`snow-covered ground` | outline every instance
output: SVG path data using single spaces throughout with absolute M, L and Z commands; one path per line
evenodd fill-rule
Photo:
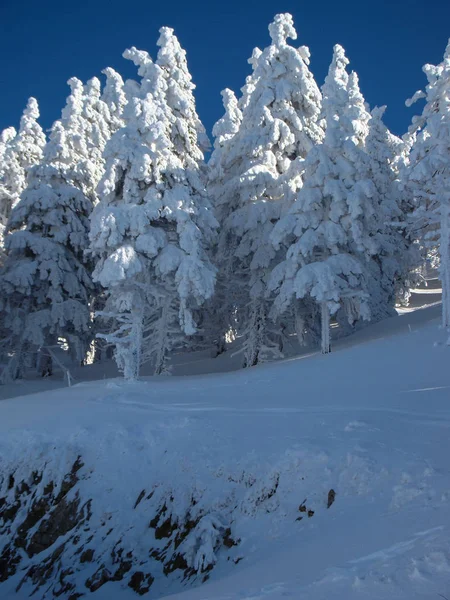
M 116 379 L 80 383 L 72 387 L 7 399 L 0 403 L 0 498 L 22 500 L 14 521 L 5 529 L 0 518 L 0 566 L 2 548 L 14 539 L 16 553 L 22 557 L 16 573 L 0 585 L 0 599 L 26 598 L 40 581 L 29 568 L 41 564 L 64 543 L 61 556 L 33 598 L 51 598 L 59 589 L 62 598 L 76 598 L 75 592 L 101 600 L 124 600 L 137 597 L 127 584 L 136 569 L 155 578 L 148 597 L 176 600 L 273 600 L 286 598 L 316 600 L 450 598 L 450 368 L 446 334 L 440 329 L 438 304 L 385 321 L 339 342 L 331 356 L 312 354 L 243 371 L 145 380 L 131 385 Z M 66 497 L 90 503 L 86 520 L 63 532 L 53 544 L 38 553 L 26 545 L 41 528 L 40 521 L 31 523 L 26 544 L 17 543 L 20 527 L 30 510 L 32 494 L 42 495 L 51 480 L 57 488 L 78 457 L 82 458 L 77 481 Z M 214 568 L 182 581 L 182 569 L 163 574 L 164 558 L 155 558 L 158 552 L 174 553 L 173 536 L 186 527 L 177 551 L 197 571 L 211 563 Z M 112 549 L 120 547 L 124 555 L 132 554 L 133 566 L 121 580 L 107 581 L 91 594 L 85 585 L 101 568 L 111 574 L 117 566 Z M 17 494 L 17 485 L 28 480 L 32 493 Z M 81 562 L 79 550 L 92 549 L 93 560 Z M 42 480 L 35 476 L 31 486 L 32 472 L 43 472 Z M 18 593 L 16 587 L 28 572 Z M 63 588 L 67 580 L 75 587 Z
M 440 314 L 441 289 L 439 279 L 432 278 L 413 291 L 408 306 L 397 310 L 400 315 L 411 313 L 408 319 L 392 318 L 370 326 L 347 338 L 340 338 L 338 330 L 332 328 L 333 348 L 336 351 L 346 347 L 408 330 L 408 326 L 420 323 Z M 183 352 L 174 354 L 171 359 L 172 375 L 178 377 L 238 371 L 242 364 L 242 356 L 238 343 L 237 348 L 212 359 L 209 351 L 187 353 Z M 67 375 L 59 368 L 58 364 L 54 364 L 54 376 L 42 379 L 29 372 L 27 380 L 18 380 L 6 385 L 0 385 L 0 400 L 42 391 L 67 387 Z M 66 364 L 71 376 L 71 381 L 76 383 L 114 378 L 119 376 L 115 362 L 112 360 L 77 368 L 70 364 Z M 312 350 L 308 348 L 299 348 L 295 340 L 291 348 L 287 348 L 286 355 L 297 357 L 309 356 L 313 354 L 319 354 L 319 350 Z M 142 377 L 150 377 L 153 372 L 152 364 L 142 367 Z M 424 308 L 433 309 L 425 314 L 421 314 Z M 64 357 L 60 355 L 61 360 L 65 363 Z

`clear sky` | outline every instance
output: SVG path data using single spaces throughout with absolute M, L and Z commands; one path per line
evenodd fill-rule
M 247 60 L 255 46 L 264 47 L 269 44 L 268 25 L 277 12 L 293 13 L 298 36 L 297 45 L 309 45 L 312 54 L 311 68 L 319 85 L 323 84 L 335 43 L 343 44 L 354 70 L 358 72 L 362 91 L 370 106 L 387 104 L 386 123 L 397 135 L 405 132 L 415 110 L 404 107 L 404 101 L 426 83 L 421 68 L 423 63 L 440 63 L 450 32 L 450 0 L 310 0 L 306 2 L 295 0 L 272 1 L 268 0 L 124 0 L 0 0 L 0 129 L 10 125 L 17 126 L 28 96 L 36 96 L 41 108 L 41 123 L 47 129 L 59 116 L 68 92 L 66 81 L 73 75 L 85 81 L 112 65 L 125 79 L 136 75 L 135 67 L 121 56 L 124 49 L 133 45 L 146 50 L 155 58 L 158 30 L 162 25 L 172 26 L 187 54 L 190 70 L 197 86 L 196 95 L 198 112 L 209 132 L 214 122 L 222 115 L 220 90 L 229 87 L 239 92 L 250 69 Z

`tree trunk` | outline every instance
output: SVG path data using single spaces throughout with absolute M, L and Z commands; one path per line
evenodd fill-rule
M 132 319 L 131 338 L 132 338 L 130 351 L 131 355 L 130 375 L 127 379 L 135 380 L 139 377 L 141 361 L 142 343 L 142 338 L 143 318 L 142 311 L 138 310 L 134 310 L 132 314 Z
M 159 375 L 165 372 L 166 368 L 167 354 L 167 341 L 169 322 L 170 300 L 168 299 L 163 304 L 161 311 L 161 317 L 159 323 L 159 328 L 157 344 L 158 345 L 155 362 L 154 374 Z
M 255 366 L 259 363 L 260 355 L 264 340 L 265 326 L 265 310 L 264 303 L 254 298 L 251 302 L 251 306 L 249 322 L 248 337 L 246 341 L 245 355 L 244 368 Z
M 212 349 L 211 350 L 211 358 L 216 358 L 222 354 L 226 351 L 226 342 L 223 335 L 220 335 L 216 341 Z
M 124 339 L 125 344 L 116 344 L 116 361 L 120 369 L 123 369 L 124 378 L 129 381 L 135 381 L 139 377 L 141 358 L 141 354 L 143 326 L 143 317 L 141 308 L 133 308 L 129 316 L 128 322 L 130 327 L 128 335 Z
M 328 304 L 327 302 L 322 302 L 321 305 L 321 350 L 322 354 L 330 353 L 331 349 L 330 344 L 330 314 Z
M 49 351 L 45 348 L 40 349 L 39 353 L 38 366 L 38 371 L 42 377 L 47 377 L 52 376 L 53 372 L 53 362 L 52 357 Z

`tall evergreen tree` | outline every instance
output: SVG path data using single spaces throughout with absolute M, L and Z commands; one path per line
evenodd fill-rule
M 26 187 L 28 171 L 42 160 L 43 151 L 46 141 L 45 135 L 37 120 L 39 116 L 38 103 L 34 98 L 30 98 L 22 116 L 18 133 L 14 136 L 15 130 L 11 129 L 5 131 L 6 144 L 4 141 L 1 160 L 0 185 L 0 220 L 4 228 L 13 208 L 18 202 L 21 194 Z
M 195 86 L 188 68 L 185 51 L 181 46 L 172 29 L 167 27 L 162 27 L 159 32 L 160 36 L 157 43 L 159 47 L 156 64 L 161 68 L 167 84 L 166 101 L 174 119 L 171 129 L 170 138 L 176 153 L 191 171 L 198 177 L 197 181 L 191 180 L 194 194 L 199 195 L 205 200 L 207 177 L 207 171 L 204 159 L 204 152 L 210 150 L 210 143 L 203 125 L 197 113 L 194 95 Z M 186 337 L 183 346 L 189 350 L 198 350 L 211 345 L 209 338 L 207 308 L 208 302 L 193 313 L 197 331 L 194 335 Z M 211 239 L 204 248 L 212 259 Z M 209 204 L 209 198 L 205 201 Z
M 348 143 L 349 156 L 356 176 L 347 193 L 347 202 L 349 210 L 348 232 L 350 243 L 350 252 L 362 262 L 369 295 L 368 301 L 371 321 L 375 321 L 394 315 L 396 276 L 400 277 L 400 265 L 397 261 L 395 239 L 398 235 L 399 251 L 406 250 L 402 243 L 399 229 L 394 229 L 393 222 L 400 217 L 395 179 L 395 175 L 386 156 L 390 152 L 393 160 L 396 148 L 387 149 L 387 129 L 383 140 L 380 134 L 382 123 L 376 114 L 372 117 L 360 89 L 357 75 L 353 72 L 348 76 L 347 89 L 342 88 L 342 114 L 347 114 L 353 130 L 343 132 L 353 144 Z M 336 316 L 342 332 L 350 333 L 356 323 L 363 322 L 358 318 L 349 320 L 345 310 L 339 310 Z M 396 142 L 390 138 L 391 144 Z
M 254 53 L 254 74 L 247 81 L 246 98 L 243 104 L 242 121 L 238 131 L 221 149 L 223 169 L 223 185 L 215 200 L 222 215 L 219 246 L 229 245 L 233 249 L 232 286 L 241 292 L 237 307 L 237 325 L 244 344 L 245 365 L 250 366 L 269 357 L 280 354 L 281 341 L 279 324 L 273 327 L 268 318 L 271 304 L 267 289 L 268 278 L 279 257 L 270 243 L 270 235 L 276 222 L 292 200 L 294 191 L 301 186 L 301 164 L 310 149 L 324 137 L 319 119 L 321 104 L 321 94 L 309 69 L 309 51 L 306 47 L 295 48 L 287 44 L 287 38 L 297 39 L 291 15 L 279 14 L 268 28 L 273 43 L 261 53 Z
M 426 103 L 421 116 L 415 119 L 411 135 L 413 142 L 406 178 L 407 191 L 414 196 L 415 206 L 415 231 L 419 236 L 425 250 L 434 247 L 438 248 L 440 276 L 442 284 L 442 323 L 444 327 L 450 327 L 450 161 L 450 39 L 442 62 L 437 66 L 426 64 L 423 69 L 428 81 L 425 92 L 418 92 L 408 104 L 420 98 L 426 98 Z
M 326 124 L 326 133 L 323 143 L 314 147 L 307 156 L 304 168 L 304 184 L 290 210 L 275 227 L 272 238 L 276 248 L 287 240 L 288 249 L 285 260 L 275 267 L 272 273 L 270 287 L 278 293 L 273 310 L 275 316 L 285 311 L 295 299 L 311 298 L 321 307 L 321 344 L 323 354 L 330 351 L 330 316 L 344 305 L 348 320 L 353 321 L 361 315 L 369 317 L 364 277 L 364 264 L 360 256 L 352 255 L 352 244 L 362 246 L 365 240 L 356 221 L 366 207 L 365 182 L 359 190 L 360 145 L 366 134 L 367 119 L 357 109 L 354 102 L 349 102 L 349 79 L 346 69 L 348 62 L 342 47 L 335 46 L 333 59 L 323 89 L 323 114 Z M 356 95 L 355 80 L 350 85 L 351 94 Z
M 234 280 L 233 268 L 235 259 L 236 239 L 229 233 L 222 232 L 218 237 L 215 249 L 214 263 L 220 265 L 218 272 L 214 297 L 208 302 L 206 312 L 206 335 L 213 347 L 213 354 L 217 356 L 225 351 L 227 341 L 231 341 L 236 333 L 236 324 L 234 320 L 234 311 L 239 302 L 239 289 L 229 283 Z M 214 126 L 212 131 L 214 138 L 214 149 L 209 162 L 208 190 L 214 205 L 216 218 L 220 224 L 224 223 L 228 212 L 227 199 L 227 182 L 232 166 L 230 159 L 234 160 L 232 154 L 228 152 L 228 146 L 233 138 L 239 131 L 242 120 L 242 113 L 237 98 L 232 90 L 226 89 L 221 92 L 225 112 L 223 116 Z
M 192 138 L 197 129 L 186 122 L 186 106 L 176 103 L 191 89 L 188 78 L 169 90 L 167 73 L 177 71 L 179 64 L 173 66 L 163 48 L 166 41 L 173 48 L 178 46 L 170 32 L 164 31 L 160 40 L 163 67 L 153 62 L 147 53 L 133 48 L 123 54 L 138 66 L 141 82 L 134 88 L 136 95 L 130 99 L 124 114 L 126 125 L 113 136 L 106 149 L 106 174 L 100 186 L 101 201 L 92 218 L 91 248 L 98 261 L 94 276 L 106 289 L 108 297 L 104 315 L 116 321 L 116 329 L 104 338 L 115 345 L 116 362 L 128 380 L 137 378 L 141 363 L 151 360 L 156 374 L 168 371 L 168 353 L 183 333 L 189 335 L 195 333 L 196 327 L 192 314 L 213 293 L 215 274 L 204 247 L 212 239 L 215 222 L 202 184 L 198 161 L 202 159 Z
M 92 174 L 95 170 L 89 161 L 90 126 L 86 121 L 86 102 L 85 91 L 81 82 L 73 77 L 69 82 L 71 93 L 62 114 L 62 118 L 53 125 L 49 141 L 45 147 L 42 162 L 29 171 L 27 186 L 18 203 L 13 209 L 8 224 L 8 233 L 5 243 L 7 257 L 0 281 L 2 295 L 1 308 L 9 329 L 9 343 L 15 354 L 6 375 L 15 378 L 19 373 L 25 357 L 38 349 L 53 346 L 61 336 L 66 339 L 75 358 L 79 361 L 83 360 L 90 335 L 90 313 L 89 306 L 92 283 L 84 255 L 88 242 L 89 218 L 93 203 Z M 51 372 L 49 353 L 42 369 L 43 374 Z
M 3 161 L 3 159 L 9 143 L 16 137 L 17 133 L 16 129 L 13 127 L 8 127 L 1 132 L 0 137 L 0 161 Z
M 8 191 L 4 186 L 4 182 L 8 169 L 8 163 L 4 158 L 11 143 L 16 136 L 17 132 L 14 127 L 9 127 L 1 132 L 0 137 L 0 197 L 1 201 L 0 212 L 0 256 L 3 260 L 4 240 L 4 232 L 7 220 L 6 214 L 10 203 L 10 195 Z
M 368 234 L 374 239 L 375 251 L 370 254 L 369 272 L 371 320 L 376 321 L 395 314 L 394 306 L 398 302 L 407 302 L 409 298 L 409 291 L 416 281 L 415 271 L 419 263 L 419 258 L 416 246 L 409 233 L 409 221 L 412 211 L 412 204 L 408 195 L 403 193 L 400 184 L 400 173 L 405 153 L 405 143 L 389 131 L 382 119 L 386 107 L 372 109 L 365 146 L 368 163 L 366 178 L 373 183 L 373 213 L 371 225 Z
M 93 183 L 94 198 L 93 203 L 97 204 L 98 200 L 97 189 L 105 169 L 105 162 L 104 153 L 106 144 L 113 134 L 125 125 L 124 112 L 127 102 L 124 82 L 120 74 L 113 69 L 109 67 L 102 71 L 106 78 L 106 83 L 100 97 L 98 85 L 93 86 L 92 93 L 88 94 L 89 100 L 89 111 L 92 131 L 91 144 L 95 157 L 93 161 L 94 173 Z M 104 340 L 95 335 L 93 339 L 88 357 L 88 361 L 100 361 L 110 350 Z M 94 291 L 91 306 L 93 313 L 101 312 L 105 306 L 106 299 L 104 291 L 101 285 L 97 284 Z M 94 334 L 109 332 L 109 324 L 101 319 L 95 319 L 93 323 Z

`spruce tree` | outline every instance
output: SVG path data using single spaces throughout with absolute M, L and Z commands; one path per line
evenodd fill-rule
M 127 379 L 136 379 L 142 362 L 151 361 L 156 374 L 168 372 L 168 352 L 180 342 L 180 336 L 194 334 L 196 330 L 193 313 L 213 293 L 215 273 L 204 247 L 212 239 L 215 223 L 204 188 L 199 162 L 202 158 L 192 137 L 199 130 L 187 123 L 192 106 L 179 110 L 177 95 L 189 94 L 189 78 L 169 90 L 168 73 L 178 71 L 180 64 L 172 64 L 164 52 L 164 68 L 153 62 L 147 53 L 133 48 L 123 54 L 137 65 L 141 80 L 138 86 L 132 86 L 136 95 L 130 98 L 124 114 L 125 126 L 113 135 L 105 151 L 106 173 L 99 187 L 101 202 L 96 208 L 92 219 L 91 250 L 98 260 L 94 276 L 106 289 L 108 299 L 103 315 L 116 323 L 115 329 L 104 338 L 114 344 L 116 361 Z M 163 49 L 166 40 L 172 47 L 178 47 L 171 34 L 166 31 L 160 43 Z
M 376 251 L 370 256 L 369 273 L 369 282 L 371 321 L 376 321 L 396 314 L 394 308 L 397 303 L 407 303 L 411 287 L 417 282 L 415 272 L 419 263 L 419 257 L 416 245 L 410 235 L 409 224 L 412 213 L 412 203 L 407 194 L 403 193 L 400 180 L 405 151 L 405 143 L 390 132 L 382 120 L 386 107 L 372 109 L 365 146 L 368 159 L 367 179 L 372 182 L 374 187 L 373 200 L 374 210 L 372 226 L 369 232 L 376 244 Z
M 231 341 L 236 334 L 235 308 L 239 304 L 240 290 L 229 283 L 236 280 L 233 271 L 235 258 L 236 238 L 228 232 L 222 232 L 218 237 L 214 252 L 214 262 L 219 266 L 214 297 L 208 302 L 206 312 L 206 334 L 213 346 L 213 355 L 217 356 L 225 351 L 227 342 Z M 224 223 L 229 208 L 227 204 L 227 179 L 233 167 L 229 159 L 234 155 L 228 152 L 228 146 L 233 138 L 239 131 L 242 120 L 242 115 L 237 98 L 232 90 L 226 89 L 221 92 L 225 112 L 223 116 L 214 126 L 212 131 L 214 138 L 214 150 L 209 161 L 208 192 L 214 204 L 216 218 L 220 224 Z
M 450 78 L 450 39 L 442 61 L 438 66 L 426 64 L 423 69 L 428 81 L 425 92 L 418 92 L 408 104 L 420 98 L 425 98 L 426 103 L 421 116 L 415 119 L 411 134 L 413 141 L 408 168 L 406 174 L 406 190 L 413 195 L 416 209 L 414 230 L 419 237 L 425 253 L 431 248 L 436 247 L 438 251 L 439 267 L 442 286 L 442 323 L 444 327 L 450 327 L 450 158 L 450 98 L 449 94 Z
M 335 46 L 333 59 L 323 89 L 323 115 L 326 125 L 326 133 L 323 143 L 316 146 L 309 152 L 304 165 L 304 183 L 288 213 L 277 224 L 272 235 L 272 240 L 277 249 L 284 242 L 288 247 L 285 260 L 275 267 L 271 276 L 270 286 L 277 294 L 273 310 L 274 317 L 283 312 L 297 299 L 310 298 L 320 306 L 321 334 L 321 346 L 323 354 L 330 352 L 330 316 L 343 307 L 350 323 L 361 316 L 368 318 L 369 313 L 365 288 L 364 263 L 360 254 L 352 252 L 354 245 L 361 249 L 365 240 L 357 220 L 361 216 L 359 208 L 366 204 L 365 184 L 359 189 L 360 146 L 365 138 L 367 120 L 355 106 L 355 101 L 349 102 L 349 79 L 346 69 L 348 62 L 342 47 Z M 355 82 L 350 81 L 350 92 L 356 95 Z
M 6 215 L 10 205 L 10 193 L 5 187 L 3 183 L 7 175 L 8 167 L 8 163 L 5 159 L 5 156 L 12 141 L 16 136 L 17 132 L 14 127 L 9 127 L 1 132 L 0 137 L 0 219 L 0 254 L 1 260 L 3 260 L 4 242 L 4 232 L 6 225 L 7 219 Z
M 12 128 L 4 132 L 5 141 L 3 141 L 0 159 L 1 163 L 0 172 L 0 221 L 5 228 L 12 209 L 18 203 L 20 196 L 27 184 L 27 176 L 30 168 L 39 163 L 42 159 L 46 139 L 42 129 L 37 120 L 39 116 L 38 103 L 34 98 L 30 98 L 25 109 L 20 122 L 20 126 L 17 136 Z
M 9 330 L 8 343 L 14 354 L 5 376 L 14 378 L 19 375 L 24 361 L 41 349 L 46 357 L 40 367 L 43 375 L 51 373 L 51 353 L 46 350 L 57 343 L 59 338 L 64 338 L 68 343 L 73 356 L 78 362 L 83 360 L 90 337 L 90 311 L 89 306 L 92 284 L 84 253 L 88 243 L 89 219 L 93 201 L 92 174 L 95 170 L 90 163 L 88 149 L 91 142 L 87 134 L 90 130 L 85 114 L 85 91 L 81 82 L 73 77 L 69 82 L 71 92 L 61 118 L 53 126 L 40 163 L 29 170 L 27 185 L 11 214 L 8 224 L 8 234 L 5 241 L 6 259 L 0 282 L 2 296 L 1 309 Z
M 221 151 L 223 186 L 217 193 L 216 203 L 221 215 L 221 222 L 219 246 L 229 244 L 233 250 L 232 279 L 231 286 L 240 294 L 235 308 L 236 325 L 243 342 L 244 366 L 251 366 L 272 356 L 279 356 L 283 344 L 280 323 L 273 325 L 269 320 L 271 300 L 267 285 L 270 272 L 281 258 L 281 251 L 276 252 L 269 241 L 274 225 L 293 200 L 294 193 L 301 185 L 301 164 L 312 147 L 323 139 L 323 131 L 319 119 L 321 104 L 321 94 L 309 69 L 309 51 L 306 47 L 294 48 L 287 43 L 288 38 L 297 39 L 291 15 L 279 14 L 268 28 L 273 43 L 262 52 L 254 52 L 254 72 L 247 82 L 245 100 L 242 104 L 242 120 L 236 134 L 226 143 Z M 229 269 L 229 260 L 221 269 Z

